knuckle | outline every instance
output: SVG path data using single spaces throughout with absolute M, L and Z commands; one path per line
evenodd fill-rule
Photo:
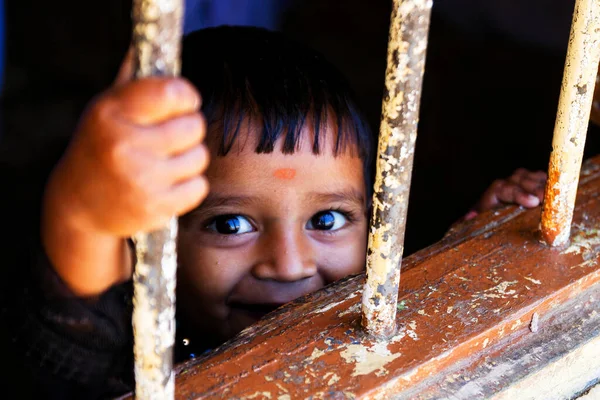
M 182 140 L 192 142 L 196 142 L 200 143 L 203 139 L 205 130 L 204 127 L 204 120 L 201 116 L 197 114 L 192 115 L 187 115 L 179 119 L 176 124 L 173 128 L 172 134 L 179 137 L 181 141 Z
M 187 152 L 187 153 L 181 161 L 183 164 L 183 168 L 188 171 L 199 174 L 203 172 L 207 169 L 208 165 L 208 153 L 202 145 L 198 145 Z
M 121 172 L 125 172 L 124 170 L 131 168 L 135 166 L 135 162 L 131 162 L 132 160 L 130 156 L 130 144 L 125 140 L 113 136 L 105 138 L 105 146 L 106 150 L 105 153 L 108 158 L 109 163 L 115 167 Z
M 491 186 L 491 189 L 496 190 L 498 190 L 505 186 L 506 182 L 507 181 L 500 179 L 496 179 L 498 180 L 494 180 Z
M 156 95 L 162 99 L 166 101 L 176 101 L 181 95 L 181 91 L 180 86 L 176 84 L 177 78 L 161 77 L 155 77 L 148 80 L 152 83 L 151 90 L 155 91 Z
M 113 123 L 112 113 L 114 109 L 113 100 L 103 97 L 101 97 L 90 105 L 85 112 L 83 122 L 85 129 L 104 136 L 109 136 L 113 131 L 112 127 Z
M 193 124 L 193 128 L 199 135 L 203 135 L 205 130 L 206 124 L 206 120 L 202 113 L 194 113 L 192 116 Z
M 122 164 L 119 172 L 125 182 L 124 189 L 131 193 L 133 198 L 141 204 L 147 204 L 152 205 L 154 201 L 158 198 L 158 194 L 160 187 L 157 183 L 156 174 L 150 168 L 146 168 L 143 163 L 137 162 L 131 162 L 126 164 Z
M 165 101 L 174 102 L 181 104 L 188 101 L 191 96 L 196 96 L 196 94 L 192 87 L 190 83 L 184 79 L 180 78 L 169 78 L 165 79 L 163 78 L 160 82 L 160 86 L 157 88 L 160 94 Z
M 179 126 L 178 127 L 179 129 L 183 129 L 187 137 L 191 137 L 198 140 L 202 132 L 202 120 L 196 115 L 186 115 L 188 116 L 181 117 Z
M 208 166 L 210 162 L 210 153 L 206 147 L 205 145 L 200 145 L 198 148 L 198 157 L 197 157 L 199 165 L 202 170 L 205 170 Z
M 532 181 L 536 179 L 537 175 L 535 173 L 528 171 L 523 175 L 523 180 L 527 180 Z
M 141 219 L 146 223 L 151 223 L 164 216 L 163 210 L 164 206 L 161 206 L 160 201 L 156 196 L 150 197 L 145 195 L 144 200 L 140 202 L 138 207 Z
M 200 153 L 197 153 L 197 155 L 192 161 L 192 167 L 195 173 L 199 174 L 203 172 L 206 169 L 207 163 Z

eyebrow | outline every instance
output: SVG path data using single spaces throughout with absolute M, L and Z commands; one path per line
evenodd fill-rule
M 210 193 L 207 197 L 193 212 L 206 209 L 210 209 L 218 207 L 239 207 L 251 205 L 258 203 L 258 198 L 250 196 L 227 196 L 215 195 L 214 193 Z
M 306 201 L 311 202 L 321 203 L 336 202 L 340 202 L 353 203 L 362 207 L 365 203 L 365 197 L 361 192 L 351 188 L 347 188 L 339 191 L 327 192 L 320 193 L 318 192 L 314 192 L 307 195 Z

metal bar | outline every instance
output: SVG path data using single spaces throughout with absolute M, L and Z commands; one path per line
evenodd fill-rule
M 176 253 L 177 218 L 173 217 L 168 225 L 159 231 L 137 234 L 134 238 L 136 246 L 137 262 L 133 277 L 134 284 L 133 315 L 136 398 L 146 400 L 152 399 L 165 400 L 174 398 L 173 349 L 175 341 L 175 296 L 177 260 Z M 151 76 L 175 76 L 180 74 L 180 45 L 182 34 L 183 0 L 133 0 L 134 33 L 133 39 L 135 70 L 135 78 L 141 78 Z
M 541 223 L 542 238 L 551 246 L 561 246 L 568 243 L 586 136 L 589 120 L 600 53 L 600 3 L 596 0 L 576 0 L 558 108 L 548 172 L 548 180 L 545 191 Z
M 362 300 L 362 325 L 372 336 L 386 337 L 392 335 L 397 327 L 395 323 L 401 262 L 404 245 L 405 228 L 418 119 L 432 0 L 394 0 L 390 27 L 385 85 L 386 93 L 383 100 L 376 175 L 373 199 L 373 210 L 367 258 L 367 277 Z

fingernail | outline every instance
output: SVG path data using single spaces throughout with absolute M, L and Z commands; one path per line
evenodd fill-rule
M 479 214 L 475 211 L 470 211 L 465 215 L 464 220 L 470 220 L 476 217 Z
M 540 204 L 540 200 L 537 196 L 529 194 L 528 197 L 528 201 L 529 199 L 532 203 L 534 208 Z

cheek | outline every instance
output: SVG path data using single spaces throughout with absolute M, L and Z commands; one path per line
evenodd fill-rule
M 203 306 L 217 303 L 223 304 L 231 290 L 245 273 L 244 260 L 241 254 L 234 249 L 223 249 L 208 247 L 197 243 L 192 236 L 180 231 L 178 246 L 178 262 L 179 266 L 178 275 L 179 279 L 178 286 L 187 292 L 192 292 L 195 299 L 205 302 Z
M 366 261 L 366 253 L 367 235 L 365 230 L 364 234 L 357 233 L 351 237 L 336 244 L 335 247 L 324 248 L 320 250 L 320 254 L 327 255 L 321 259 L 320 263 L 326 276 L 326 281 L 331 282 L 336 281 L 350 275 L 359 273 L 364 270 Z

